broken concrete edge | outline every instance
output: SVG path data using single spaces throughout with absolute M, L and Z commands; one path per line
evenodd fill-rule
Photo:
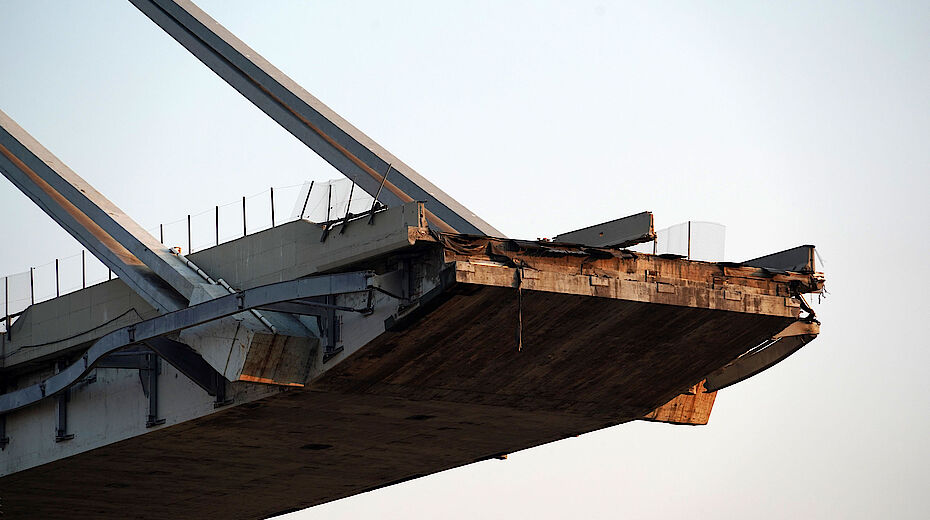
M 662 405 L 640 419 L 651 422 L 659 422 L 680 425 L 704 425 L 708 424 L 711 413 L 716 396 L 716 391 L 708 391 L 705 387 L 704 379 L 686 391 Z
M 448 297 L 448 290 L 457 283 L 513 287 L 519 284 L 524 290 L 546 290 L 546 286 L 558 288 L 560 292 L 676 305 L 696 301 L 697 292 L 715 291 L 709 308 L 797 317 L 798 305 L 789 303 L 790 298 L 754 283 L 753 278 L 767 279 L 769 285 L 793 285 L 795 290 L 816 290 L 821 279 L 813 279 L 813 288 L 802 284 L 812 278 L 797 274 L 760 274 L 756 269 L 676 259 L 663 259 L 650 255 L 581 246 L 553 246 L 548 243 L 430 233 L 427 229 L 405 226 L 406 242 L 441 242 L 442 255 L 449 265 L 442 272 L 440 286 L 427 293 L 419 301 L 385 320 L 387 329 L 402 327 L 422 317 Z M 303 378 L 294 376 L 285 381 L 252 374 L 236 374 L 233 378 L 223 370 L 228 379 L 268 383 L 276 382 L 289 386 Z M 678 278 L 663 276 L 663 264 L 672 265 L 679 274 Z M 623 265 L 631 263 L 636 268 L 623 270 Z M 458 255 L 467 257 L 467 261 L 455 260 Z M 732 281 L 725 278 L 729 275 L 739 275 Z M 652 268 L 642 269 L 638 262 Z M 695 277 L 692 271 L 699 271 L 701 276 Z M 416 214 L 422 215 L 418 205 Z
M 797 271 L 772 269 L 732 262 L 711 262 L 631 251 L 627 249 L 608 247 L 592 247 L 587 245 L 511 239 L 457 234 L 435 233 L 431 235 L 447 249 L 446 261 L 451 262 L 458 258 L 465 260 L 481 255 L 483 261 L 527 269 L 533 269 L 533 260 L 562 256 L 597 259 L 616 259 L 642 258 L 657 259 L 655 264 L 668 266 L 689 265 L 710 265 L 719 267 L 721 277 L 730 278 L 769 279 L 779 282 L 787 282 L 793 285 L 793 291 L 799 294 L 819 292 L 823 288 L 824 280 L 823 273 L 812 271 Z
M 800 267 L 793 271 L 768 269 L 764 267 L 726 263 L 698 262 L 680 258 L 670 259 L 624 251 L 610 251 L 608 255 L 585 246 L 489 238 L 454 236 L 440 233 L 436 238 L 445 245 L 444 258 L 455 271 L 457 283 L 519 287 L 523 290 L 545 290 L 552 287 L 580 295 L 610 297 L 652 302 L 661 300 L 665 294 L 684 296 L 695 282 L 700 281 L 718 297 L 710 302 L 710 307 L 742 312 L 768 312 L 798 318 L 800 310 L 810 310 L 800 299 L 802 293 L 822 291 L 824 275 Z M 812 340 L 819 328 L 812 315 L 794 323 L 772 339 L 794 336 L 782 341 L 780 347 L 770 347 L 764 355 L 749 355 L 755 346 L 749 346 L 743 356 L 752 358 L 753 368 L 747 369 L 748 359 L 735 360 L 737 367 L 725 366 L 728 377 L 738 372 L 738 377 L 722 384 L 720 375 L 708 375 L 711 381 L 705 389 L 705 380 L 695 385 L 698 390 L 678 395 L 643 418 L 648 421 L 695 425 L 707 424 L 717 390 L 729 386 L 770 368 Z M 560 256 L 567 258 L 586 258 L 560 273 L 548 272 L 552 265 L 551 258 Z M 768 280 L 778 286 L 764 295 L 745 286 L 751 279 Z M 646 269 L 642 279 L 637 275 L 643 269 L 622 269 L 623 261 L 636 263 L 636 259 L 654 262 L 654 269 Z M 677 277 L 665 276 L 659 265 L 672 261 L 676 265 Z M 682 264 L 704 271 L 698 278 L 689 272 L 681 273 Z M 745 308 L 746 296 L 763 302 L 752 310 Z M 617 261 L 614 273 L 597 263 Z M 585 262 L 593 258 L 585 271 Z M 795 332 L 802 329 L 805 335 Z
M 600 296 L 652 302 L 661 301 L 665 294 L 684 296 L 686 301 L 693 302 L 697 298 L 686 297 L 688 291 L 699 281 L 717 297 L 709 302 L 711 307 L 740 312 L 765 312 L 798 318 L 801 309 L 812 313 L 799 296 L 804 293 L 822 291 L 824 275 L 802 268 L 792 271 L 738 264 L 691 261 L 683 258 L 663 258 L 653 255 L 595 248 L 579 245 L 443 234 L 433 234 L 444 247 L 444 259 L 455 272 L 455 282 L 461 284 L 490 285 L 542 291 L 558 286 L 559 291 L 589 296 Z M 646 421 L 693 425 L 708 424 L 717 389 L 734 384 L 771 367 L 813 339 L 820 328 L 811 315 L 795 322 L 772 339 L 794 336 L 796 340 L 782 340 L 782 350 L 770 348 L 765 359 L 752 354 L 753 369 L 747 373 L 743 366 L 739 378 L 720 385 L 718 375 L 708 375 L 714 386 L 703 380 L 642 418 Z M 775 290 L 763 295 L 749 282 L 754 279 L 776 284 Z M 635 262 L 652 262 L 651 269 L 623 269 L 624 262 Z M 578 260 L 564 263 L 560 273 L 550 272 L 558 257 Z M 751 310 L 746 308 L 746 296 L 763 302 Z M 749 355 L 755 346 L 749 346 L 741 358 Z M 662 264 L 675 265 L 673 269 L 662 269 Z M 735 369 L 730 366 L 727 371 L 730 376 Z M 681 301 L 667 301 L 671 304 L 683 304 Z M 682 264 L 692 268 L 683 272 Z M 616 262 L 613 271 L 608 264 Z M 695 277 L 694 270 L 702 271 Z M 799 330 L 809 335 L 800 335 Z
M 740 267 L 680 259 L 670 259 L 644 254 L 598 248 L 554 246 L 546 243 L 442 234 L 438 237 L 443 246 L 444 262 L 455 266 L 457 281 L 516 288 L 518 284 L 525 290 L 545 290 L 567 291 L 575 294 L 690 306 L 705 301 L 708 289 L 712 298 L 703 304 L 710 308 L 740 312 L 765 313 L 797 318 L 804 305 L 798 298 L 800 294 L 822 290 L 824 281 L 822 276 L 797 273 L 773 274 L 750 267 Z

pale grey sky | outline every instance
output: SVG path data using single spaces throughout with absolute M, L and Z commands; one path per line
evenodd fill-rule
M 660 228 L 692 218 L 727 224 L 727 259 L 740 260 L 809 242 L 819 246 L 830 295 L 818 309 L 823 325 L 822 337 L 774 369 L 720 393 L 708 427 L 628 424 L 402 484 L 293 514 L 293 519 L 342 518 L 741 518 L 925 518 L 930 507 L 930 377 L 930 345 L 926 338 L 930 209 L 930 2 L 400 2 L 262 2 L 200 0 L 197 4 L 324 102 L 493 225 L 511 237 L 536 238 L 650 209 Z M 146 228 L 275 186 L 335 177 L 334 171 L 207 69 L 126 1 L 98 2 L 0 0 L 0 108 Z M 79 251 L 79 246 L 12 186 L 0 181 L 0 219 L 4 224 L 0 276 Z

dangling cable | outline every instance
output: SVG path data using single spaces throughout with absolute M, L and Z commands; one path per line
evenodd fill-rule
M 522 314 L 523 308 L 522 285 L 522 265 L 516 268 L 517 279 L 518 307 L 517 343 L 518 351 L 522 351 Z

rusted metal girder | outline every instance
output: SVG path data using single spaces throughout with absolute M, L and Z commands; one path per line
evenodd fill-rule
M 186 0 L 129 0 L 139 9 L 233 87 L 293 135 L 368 193 L 389 207 L 416 200 L 426 202 L 427 218 L 431 227 L 440 231 L 495 236 L 502 234 L 394 156 L 297 84 L 191 2 Z
M 0 110 L 0 172 L 137 293 L 160 312 L 171 312 L 187 306 L 194 288 L 203 282 L 196 273 L 181 262 L 173 253 L 62 162 L 4 113 Z

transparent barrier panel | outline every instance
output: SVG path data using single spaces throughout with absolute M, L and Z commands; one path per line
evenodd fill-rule
M 688 256 L 688 223 L 686 222 L 658 231 L 656 241 L 656 254 L 672 254 L 682 256 Z
M 311 191 L 309 183 L 302 186 L 292 211 L 292 216 L 300 219 L 301 213 L 304 219 L 314 222 L 324 222 L 344 218 L 347 210 L 355 215 L 370 209 L 374 198 L 357 186 L 353 189 L 353 182 L 348 179 L 336 179 L 330 181 L 314 183 Z M 348 204 L 351 196 L 351 205 Z
M 278 225 L 298 219 L 294 213 L 293 209 L 297 204 L 303 200 L 300 196 L 302 185 L 294 185 L 281 188 L 274 188 L 274 224 Z
M 690 258 L 694 260 L 710 261 L 715 262 L 724 261 L 725 245 L 725 237 L 726 227 L 720 224 L 709 222 L 692 221 L 690 231 Z
M 85 253 L 85 262 L 87 285 L 88 287 L 94 285 L 104 282 L 116 276 L 111 274 L 109 268 L 107 267 L 95 257 L 89 253 Z
M 188 248 L 187 223 L 186 217 L 175 221 L 162 224 L 160 228 L 159 233 L 156 237 L 163 237 L 162 243 L 170 248 L 180 248 L 183 254 L 189 253 Z
M 244 233 L 241 201 L 218 206 L 220 243 L 222 243 L 242 237 Z M 214 209 L 215 214 L 217 209 Z
M 270 193 L 267 189 L 266 191 L 256 194 L 246 198 L 247 233 L 250 234 L 267 229 L 271 228 L 271 212 Z
M 38 266 L 33 269 L 35 300 L 37 302 L 45 301 L 55 297 L 59 291 L 59 289 L 56 278 L 54 262 Z
M 657 237 L 655 241 L 635 245 L 629 249 L 636 252 L 662 254 L 671 254 L 696 260 L 716 262 L 724 260 L 726 226 L 716 223 L 700 221 L 689 221 L 656 231 Z
M 29 278 L 29 273 L 25 272 L 11 275 L 5 278 L 5 287 L 0 287 L 4 292 L 2 296 L 5 301 L 5 310 L 3 316 L 17 314 L 26 309 L 31 303 L 31 294 Z
M 83 285 L 81 255 L 77 254 L 59 259 L 59 286 L 60 294 L 66 294 L 81 289 Z

